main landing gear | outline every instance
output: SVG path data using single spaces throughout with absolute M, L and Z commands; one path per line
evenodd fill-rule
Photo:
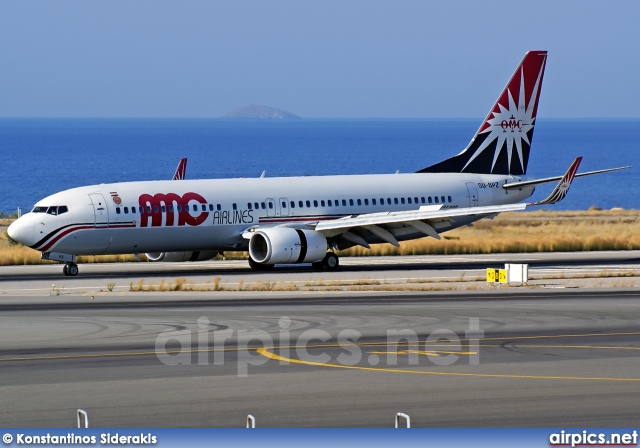
M 327 252 L 323 260 L 316 262 L 312 263 L 313 268 L 317 270 L 333 271 L 337 269 L 339 265 L 339 258 L 335 253 L 331 252 Z
M 79 271 L 78 267 L 76 263 L 75 263 L 70 262 L 65 264 L 63 268 L 63 272 L 65 276 L 77 276 L 77 275 Z

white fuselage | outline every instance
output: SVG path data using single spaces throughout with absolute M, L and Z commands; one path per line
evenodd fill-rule
M 448 173 L 422 174 L 356 175 L 299 177 L 127 182 L 80 187 L 54 194 L 38 202 L 31 213 L 26 214 L 14 223 L 12 231 L 26 245 L 43 252 L 58 252 L 81 255 L 210 250 L 245 250 L 248 242 L 241 235 L 251 227 L 295 226 L 312 228 L 316 222 L 364 214 L 413 210 L 425 205 L 443 204 L 445 208 L 462 208 L 516 203 L 532 195 L 534 187 L 507 191 L 500 186 L 515 180 L 513 176 Z M 483 217 L 478 215 L 438 221 L 432 225 L 440 233 L 469 223 Z M 391 230 L 399 241 L 425 236 L 414 229 L 400 227 Z M 53 214 L 46 211 L 55 206 L 68 208 L 64 213 Z M 382 242 L 373 235 L 366 240 L 373 243 Z

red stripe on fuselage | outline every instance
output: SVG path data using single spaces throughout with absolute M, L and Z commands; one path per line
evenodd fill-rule
M 33 248 L 42 252 L 46 252 L 61 239 L 69 234 L 79 230 L 85 230 L 96 229 L 94 225 L 82 225 L 74 227 L 72 226 L 66 228 L 52 237 L 49 242 L 39 248 Z M 110 225 L 107 227 L 102 227 L 96 228 L 99 229 L 124 228 L 131 228 L 137 226 L 133 223 L 129 223 L 127 224 L 120 224 Z

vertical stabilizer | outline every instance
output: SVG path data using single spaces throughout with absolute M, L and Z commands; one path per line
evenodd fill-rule
M 180 161 L 175 173 L 173 177 L 173 180 L 184 180 L 186 176 L 186 172 L 187 158 L 182 158 Z
M 541 87 L 547 55 L 547 51 L 528 51 L 524 58 L 495 104 L 485 119 L 474 137 L 466 148 L 459 155 L 418 171 L 419 173 L 434 172 L 463 172 L 485 174 L 505 174 L 520 175 L 526 173 Z

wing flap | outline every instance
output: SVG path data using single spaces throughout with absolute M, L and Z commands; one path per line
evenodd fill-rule
M 528 205 L 524 203 L 479 207 L 458 208 L 452 209 L 441 206 L 437 206 L 423 207 L 419 210 L 395 212 L 367 214 L 327 221 L 319 222 L 314 229 L 321 232 L 330 231 L 341 229 L 347 230 L 356 227 L 367 227 L 404 223 L 414 226 L 424 233 L 428 235 L 432 236 L 435 231 L 431 226 L 423 222 L 427 220 L 453 218 L 463 216 L 490 215 L 510 211 L 517 211 L 524 210 Z M 429 228 L 420 224 L 416 224 L 419 222 L 428 225 Z

